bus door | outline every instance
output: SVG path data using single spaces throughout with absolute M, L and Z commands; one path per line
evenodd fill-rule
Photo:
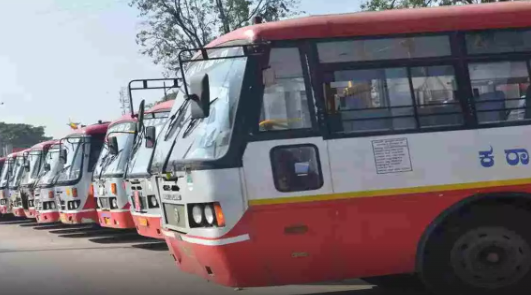
M 325 199 L 333 193 L 327 144 L 318 130 L 313 99 L 313 92 L 309 86 L 308 71 L 303 65 L 303 57 L 297 47 L 272 48 L 269 54 L 269 68 L 263 72 L 264 93 L 258 129 L 247 145 L 243 158 L 243 168 L 249 208 L 256 234 L 255 240 L 265 249 L 273 249 L 259 255 L 271 255 L 263 259 L 272 269 L 283 270 L 272 275 L 276 284 L 284 284 L 284 278 L 292 279 L 294 274 L 298 274 L 300 282 L 313 280 L 311 269 L 329 269 L 330 279 L 334 279 L 338 271 L 333 249 L 335 213 L 325 202 L 314 201 L 318 199 Z

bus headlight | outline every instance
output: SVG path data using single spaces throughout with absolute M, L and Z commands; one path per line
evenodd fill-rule
M 206 205 L 204 209 L 204 213 L 206 222 L 210 225 L 213 225 L 215 220 L 214 210 L 213 209 L 211 205 Z
M 112 204 L 113 208 L 117 209 L 118 208 L 117 199 L 114 198 L 112 201 Z
M 200 205 L 194 205 L 192 209 L 192 217 L 195 223 L 198 224 L 198 225 L 202 223 L 203 219 L 203 211 Z
M 158 202 L 156 198 L 156 196 L 150 196 L 150 202 L 153 208 L 154 207 L 158 207 Z

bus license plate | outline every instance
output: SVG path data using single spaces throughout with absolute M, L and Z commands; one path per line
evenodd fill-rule
M 104 221 L 106 225 L 110 225 L 111 223 L 110 218 L 104 217 Z
M 61 222 L 65 223 L 67 222 L 67 218 L 66 214 L 62 213 L 60 216 L 60 218 Z
M 146 218 L 139 218 L 139 222 L 141 226 L 148 226 L 148 222 Z

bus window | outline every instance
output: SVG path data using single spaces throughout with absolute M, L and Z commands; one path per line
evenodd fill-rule
M 525 106 L 525 94 L 529 85 L 529 72 L 525 61 L 506 61 L 505 62 L 471 63 L 469 67 L 470 78 L 473 91 L 478 123 L 488 123 L 501 122 L 509 120 L 519 120 L 530 119 L 530 116 L 515 116 L 515 113 Z
M 466 34 L 466 45 L 468 54 L 480 54 L 503 53 L 516 52 L 531 51 L 531 30 L 525 30 L 495 31 L 492 30 L 488 31 L 474 32 Z
M 397 38 L 378 39 L 339 41 L 318 43 L 317 47 L 320 63 L 350 62 L 380 60 L 402 59 L 444 56 L 451 55 L 450 43 L 448 36 L 423 36 L 421 37 Z
M 332 131 L 347 133 L 369 131 L 391 130 L 415 128 L 414 110 L 412 102 L 412 97 L 406 68 L 389 68 L 387 69 L 347 70 L 342 70 L 325 74 L 325 89 L 326 101 L 336 109 L 327 109 L 331 122 L 339 122 L 339 124 L 331 124 Z
M 314 190 L 321 188 L 323 184 L 323 179 L 321 171 L 319 156 L 317 147 L 309 144 L 306 145 L 277 146 L 271 150 L 271 162 L 275 186 L 278 191 L 283 192 L 288 192 Z
M 429 67 L 417 67 L 411 68 L 412 83 L 417 106 L 417 110 L 421 127 L 443 126 L 454 125 L 462 125 L 464 121 L 460 103 L 456 98 L 455 94 L 457 89 L 454 73 L 454 68 L 451 66 L 433 66 Z
M 270 54 L 269 65 L 274 75 L 274 81 L 268 85 L 265 85 L 260 122 L 260 131 L 283 130 L 292 129 L 311 128 L 311 120 L 299 52 L 297 48 L 273 48 Z

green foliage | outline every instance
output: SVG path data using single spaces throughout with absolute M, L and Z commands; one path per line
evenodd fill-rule
M 497 2 L 506 2 L 511 0 L 370 0 L 361 5 L 362 10 L 371 11 L 378 11 L 391 9 L 410 8 L 427 7 L 449 5 L 456 5 L 475 4 Z
M 45 136 L 45 127 L 41 126 L 34 126 L 26 124 L 12 124 L 0 122 L 0 142 L 4 145 L 10 144 L 16 148 L 27 148 L 44 141 L 50 140 L 53 138 Z
M 145 109 L 147 110 L 160 103 L 171 100 L 175 100 L 177 95 L 177 92 L 173 92 L 169 93 L 164 96 L 159 100 L 154 103 L 146 103 L 145 105 Z
M 264 21 L 274 21 L 300 13 L 296 9 L 300 0 L 130 0 L 130 6 L 135 7 L 140 13 L 140 17 L 144 19 L 143 28 L 137 35 L 136 41 L 141 47 L 141 53 L 152 58 L 155 64 L 161 64 L 171 73 L 176 73 L 178 66 L 178 54 L 181 49 L 199 48 L 204 46 L 217 37 L 239 28 L 250 24 L 254 16 L 260 15 Z

